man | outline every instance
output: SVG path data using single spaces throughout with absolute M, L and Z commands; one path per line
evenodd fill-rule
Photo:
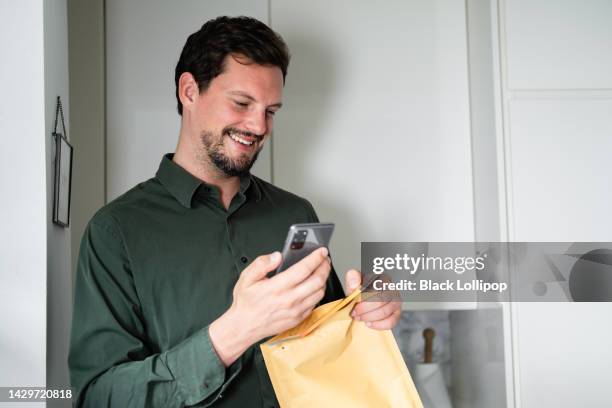
M 258 345 L 265 339 L 300 323 L 317 304 L 345 296 L 325 249 L 319 249 L 283 273 L 268 279 L 266 275 L 281 263 L 280 248 L 290 224 L 319 221 L 309 202 L 250 175 L 249 170 L 272 130 L 273 117 L 281 107 L 283 87 L 289 61 L 288 49 L 282 39 L 265 25 L 255 19 L 221 17 L 208 22 L 188 38 L 177 65 L 175 76 L 178 110 L 182 118 L 176 154 L 164 156 L 155 177 L 137 186 L 98 211 L 86 228 L 79 256 L 69 363 L 77 406 L 164 407 L 196 406 L 265 407 L 278 406 Z M 392 328 L 399 318 L 398 303 L 358 303 L 353 315 L 377 330 Z M 352 291 L 360 286 L 360 272 L 347 271 L 347 289 Z

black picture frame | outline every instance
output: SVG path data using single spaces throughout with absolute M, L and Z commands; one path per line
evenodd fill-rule
M 55 140 L 55 150 L 54 193 L 54 198 L 53 221 L 54 223 L 63 227 L 68 227 L 70 220 L 71 179 L 72 175 L 73 148 L 63 134 L 59 133 L 53 133 Z

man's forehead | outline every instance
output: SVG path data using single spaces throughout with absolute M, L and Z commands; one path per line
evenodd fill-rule
M 283 83 L 283 78 L 281 69 L 275 66 L 261 65 L 244 58 L 237 60 L 229 55 L 225 60 L 223 72 L 213 80 L 221 89 L 225 93 L 230 93 L 236 96 L 246 96 L 256 100 L 265 99 L 267 103 L 279 103 L 282 97 Z

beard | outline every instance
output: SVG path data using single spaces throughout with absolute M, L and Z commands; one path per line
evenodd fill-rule
M 248 175 L 263 146 L 262 144 L 252 156 L 246 153 L 242 153 L 239 157 L 235 158 L 228 157 L 225 151 L 224 142 L 225 138 L 230 138 L 229 134 L 231 132 L 255 138 L 255 143 L 260 143 L 264 136 L 262 136 L 228 127 L 224 129 L 221 133 L 216 135 L 210 131 L 203 131 L 200 136 L 203 148 L 200 157 L 211 163 L 215 167 L 218 172 L 227 177 L 242 177 Z

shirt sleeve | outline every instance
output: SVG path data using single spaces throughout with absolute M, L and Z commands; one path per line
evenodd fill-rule
M 118 228 L 106 220 L 102 222 L 91 221 L 82 240 L 77 269 L 71 336 L 68 362 L 71 380 L 76 396 L 75 407 L 104 406 L 139 407 L 181 407 L 198 403 L 209 406 L 215 403 L 221 397 L 224 390 L 240 371 L 242 366 L 241 357 L 227 369 L 221 362 L 212 345 L 209 335 L 208 327 L 204 327 L 171 349 L 158 353 L 151 351 L 131 270 L 129 258 Z
M 344 298 L 345 294 L 342 285 L 334 268 L 332 263 L 332 268 L 328 279 L 326 285 L 326 290 L 323 299 L 319 302 L 319 306 L 320 305 Z M 311 204 L 307 201 L 308 210 L 309 214 L 309 222 L 316 223 L 320 222 L 315 210 Z M 330 256 L 331 259 L 331 253 Z

